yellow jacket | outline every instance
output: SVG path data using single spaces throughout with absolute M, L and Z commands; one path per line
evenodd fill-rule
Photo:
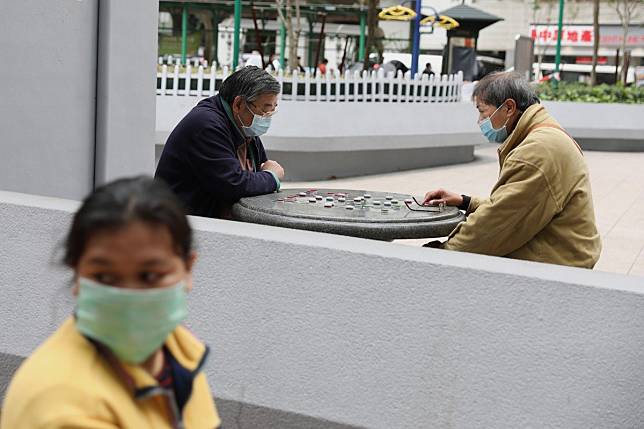
M 588 169 L 579 147 L 547 112 L 543 106 L 536 104 L 528 108 L 522 115 L 515 129 L 498 150 L 500 166 L 499 178 L 488 199 L 482 200 L 473 197 L 468 209 L 469 217 L 457 227 L 443 245 L 444 249 L 485 254 L 571 266 L 592 268 L 599 258 L 601 249 L 600 237 L 596 227 Z
M 121 363 L 78 332 L 72 316 L 22 364 L 11 383 L 4 401 L 0 424 L 1 429 L 165 429 L 175 428 L 196 429 L 211 429 L 219 427 L 220 422 L 205 375 L 201 370 L 208 351 L 206 346 L 200 342 L 183 327 L 179 327 L 172 332 L 166 341 L 165 346 L 175 360 L 192 380 L 192 390 L 182 412 L 178 412 L 171 391 L 160 387 L 154 377 L 140 367 Z

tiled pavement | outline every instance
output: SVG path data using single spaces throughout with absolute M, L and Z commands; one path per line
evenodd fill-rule
M 586 151 L 585 156 L 590 168 L 597 222 L 603 241 L 603 249 L 601 257 L 595 269 L 605 271 L 644 276 L 644 153 L 594 152 Z M 313 182 L 285 182 L 282 187 L 325 187 L 373 190 L 406 193 L 419 196 L 431 189 L 442 187 L 460 193 L 481 196 L 488 195 L 498 175 L 498 163 L 496 155 L 496 146 L 484 145 L 476 149 L 477 159 L 471 163 L 378 175 Z M 412 245 L 420 245 L 428 240 L 399 240 L 395 242 Z

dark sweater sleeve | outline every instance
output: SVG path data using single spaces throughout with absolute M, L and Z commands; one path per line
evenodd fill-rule
M 237 157 L 232 148 L 231 137 L 227 131 L 215 125 L 208 125 L 193 134 L 192 143 L 187 149 L 187 160 L 189 164 L 204 190 L 214 195 L 219 199 L 235 201 L 243 197 L 272 193 L 277 189 L 277 184 L 272 174 L 266 171 L 254 172 L 243 170 Z

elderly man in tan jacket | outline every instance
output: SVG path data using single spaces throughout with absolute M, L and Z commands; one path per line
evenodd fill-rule
M 443 204 L 456 206 L 466 211 L 467 220 L 458 225 L 445 243 L 429 242 L 425 246 L 586 268 L 592 268 L 600 257 L 601 241 L 596 227 L 589 174 L 581 149 L 540 104 L 535 92 L 525 80 L 515 73 L 499 72 L 484 77 L 475 88 L 473 98 L 479 113 L 479 124 L 483 133 L 490 142 L 502 143 L 498 150 L 500 169 L 499 178 L 488 199 L 480 199 L 439 189 L 426 193 L 424 204 L 430 205 Z

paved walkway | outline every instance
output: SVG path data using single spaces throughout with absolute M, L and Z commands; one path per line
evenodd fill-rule
M 601 257 L 595 268 L 597 270 L 644 276 L 644 153 L 591 152 L 586 150 L 585 155 L 590 168 L 597 222 L 603 241 L 603 249 Z M 488 195 L 498 176 L 498 163 L 496 153 L 496 146 L 484 145 L 476 149 L 477 159 L 471 163 L 386 174 L 325 181 L 307 182 L 285 182 L 282 187 L 324 187 L 373 190 L 404 193 L 420 196 L 430 189 L 441 187 L 460 193 L 481 196 Z M 419 245 L 429 240 L 399 240 L 395 242 L 412 245 Z

